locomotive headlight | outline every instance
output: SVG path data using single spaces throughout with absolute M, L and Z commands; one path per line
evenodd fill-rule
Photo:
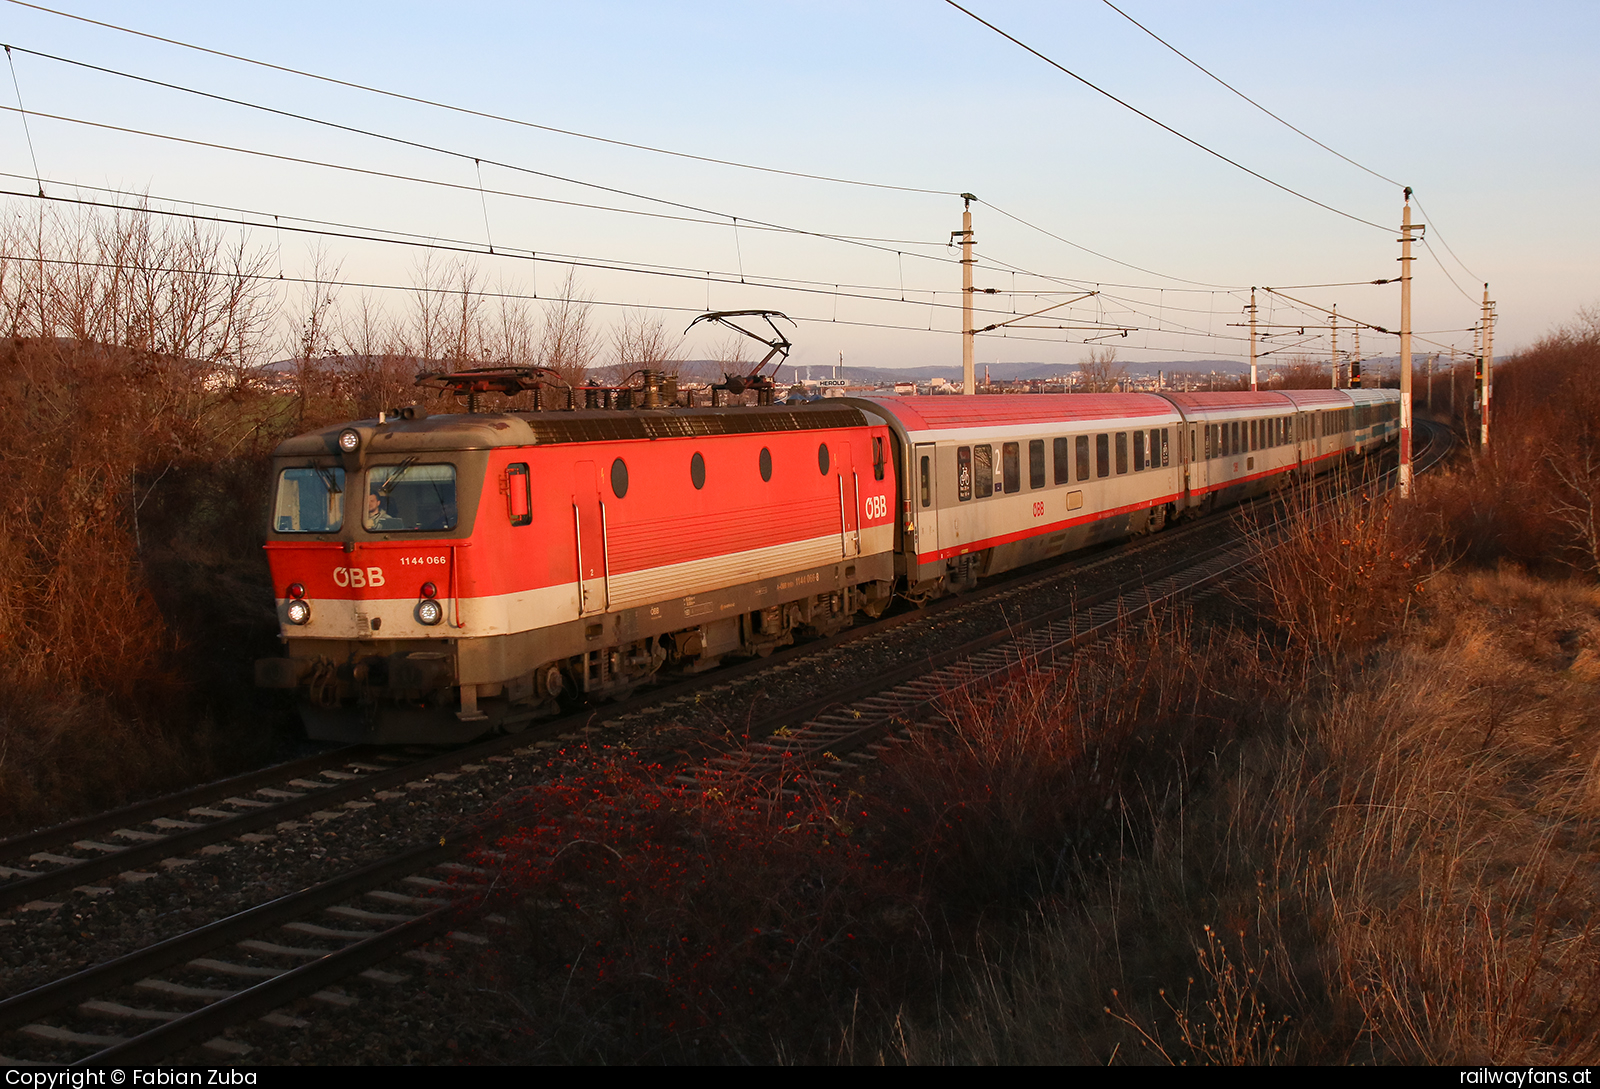
M 348 428 L 340 432 L 338 439 L 338 445 L 345 454 L 354 454 L 360 446 L 361 438 L 359 432 L 352 428 Z
M 442 606 L 438 601 L 432 598 L 426 598 L 418 603 L 416 610 L 416 616 L 420 623 L 427 626 L 433 626 L 438 624 L 442 621 L 444 614 Z
M 297 625 L 305 625 L 309 620 L 311 613 L 310 604 L 301 598 L 294 598 L 286 604 L 285 611 L 286 617 L 290 623 Z

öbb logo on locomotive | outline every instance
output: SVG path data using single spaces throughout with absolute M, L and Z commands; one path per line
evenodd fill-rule
M 959 396 L 861 396 L 811 402 L 765 403 L 687 407 L 654 388 L 557 387 L 531 371 L 495 386 L 473 370 L 428 379 L 467 398 L 462 412 L 431 414 L 415 408 L 287 439 L 274 453 L 275 492 L 266 541 L 286 655 L 256 662 L 257 684 L 294 691 L 313 738 L 388 743 L 455 741 L 519 726 L 577 696 L 619 697 L 663 670 L 702 671 L 730 655 L 764 655 L 804 634 L 828 633 L 883 610 L 897 594 L 915 604 L 972 587 L 981 578 L 1089 545 L 1153 530 L 1384 447 L 1398 438 L 1399 393 L 1389 390 Z M 476 412 L 479 389 L 525 393 L 526 408 Z

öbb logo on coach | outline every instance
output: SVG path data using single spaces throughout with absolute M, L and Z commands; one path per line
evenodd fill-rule
M 356 588 L 381 587 L 385 585 L 385 579 L 381 567 L 357 568 L 336 567 L 333 571 L 333 580 L 340 588 Z

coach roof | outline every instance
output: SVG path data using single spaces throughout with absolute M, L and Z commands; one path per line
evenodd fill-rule
M 1174 418 L 1177 414 L 1172 404 L 1155 395 L 1137 394 L 1036 394 L 965 396 L 953 395 L 912 396 L 872 396 L 852 398 L 896 419 L 909 432 L 1059 423 L 1072 421 Z

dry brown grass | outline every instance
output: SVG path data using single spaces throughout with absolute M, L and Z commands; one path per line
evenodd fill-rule
M 1469 1064 L 1586 1063 L 1600 1050 L 1600 939 L 1590 922 L 1600 904 L 1600 786 L 1600 591 L 1584 583 L 1539 581 L 1516 570 L 1439 572 L 1416 596 L 1397 518 L 1378 505 L 1348 508 L 1263 569 L 1265 591 L 1308 650 L 1241 674 L 1222 667 L 1213 679 L 1259 707 L 1256 722 L 1151 801 L 1155 776 L 1120 792 L 1119 807 L 1151 818 L 1128 822 L 1120 854 L 1077 861 L 1069 894 L 1050 897 L 1022 930 L 992 929 L 940 1016 L 903 1029 L 889 1057 L 912 1062 L 1439 1063 Z M 1359 625 L 1317 611 L 1331 569 L 1355 578 Z M 1315 558 L 1320 575 L 1287 579 Z M 1169 806 L 1175 784 L 1188 784 L 1179 806 Z

